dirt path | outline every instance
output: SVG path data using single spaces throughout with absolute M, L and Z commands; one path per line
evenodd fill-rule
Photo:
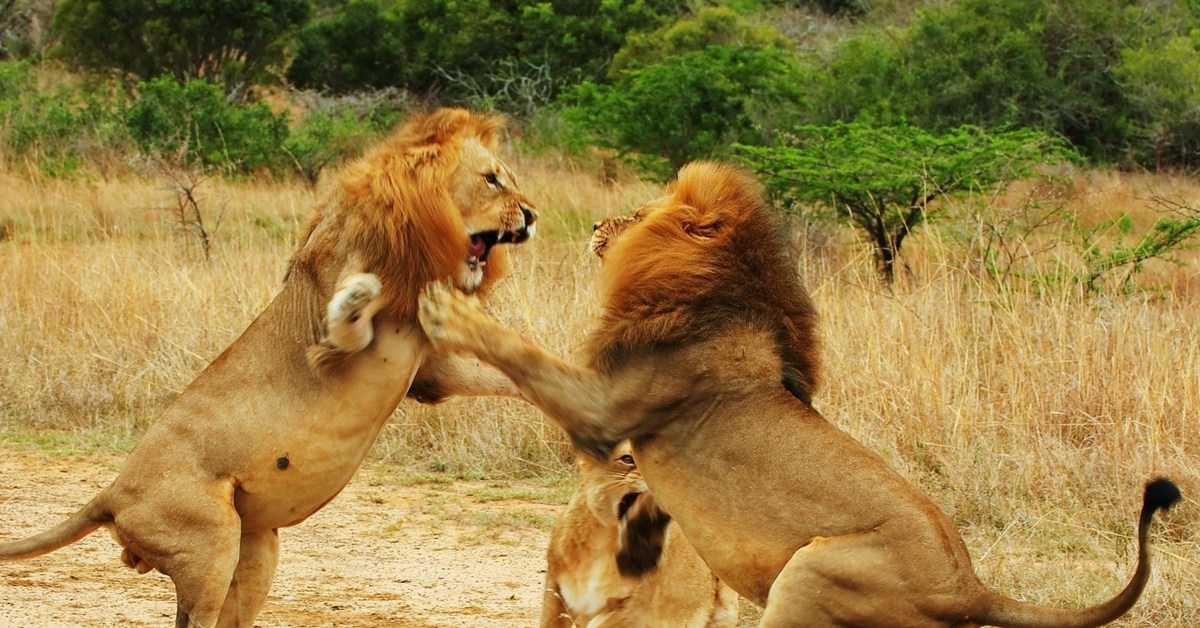
M 331 504 L 299 526 L 281 530 L 281 560 L 269 600 L 257 623 L 266 627 L 359 626 L 504 628 L 535 625 L 540 607 L 544 549 L 550 525 L 565 496 L 546 486 L 457 481 L 412 482 L 381 467 L 366 467 Z M 29 561 L 0 564 L 0 627 L 169 626 L 174 618 L 174 590 L 168 578 L 155 572 L 141 576 L 119 563 L 119 546 L 102 530 L 71 546 Z M 22 536 L 42 530 L 72 512 L 114 478 L 123 456 L 105 453 L 61 458 L 0 442 L 0 539 Z

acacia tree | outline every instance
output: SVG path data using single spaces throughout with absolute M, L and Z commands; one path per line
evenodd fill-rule
M 830 126 L 802 126 L 794 133 L 781 135 L 773 146 L 736 146 L 738 157 L 765 177 L 767 188 L 778 198 L 795 203 L 815 203 L 829 205 L 851 222 L 873 246 L 877 269 L 888 284 L 894 279 L 895 264 L 905 239 L 928 217 L 930 202 L 942 197 L 959 195 L 1032 175 L 1036 166 L 1068 155 L 1060 142 L 1038 132 L 1027 130 L 992 132 L 973 126 L 961 126 L 939 135 L 909 125 L 880 127 L 859 123 L 843 123 Z
M 270 81 L 287 60 L 288 48 L 300 26 L 309 19 L 312 9 L 311 0 L 191 0 L 187 2 L 166 2 L 159 0 L 61 0 L 53 17 L 52 27 L 60 39 L 59 54 L 70 63 L 91 71 L 114 72 L 144 81 L 168 74 L 183 84 L 197 78 L 223 85 L 227 94 L 237 94 L 246 86 Z

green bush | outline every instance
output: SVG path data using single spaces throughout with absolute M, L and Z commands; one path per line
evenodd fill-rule
M 278 168 L 286 157 L 282 146 L 288 135 L 286 115 L 274 113 L 266 104 L 234 104 L 227 100 L 220 86 L 197 80 L 183 85 L 168 77 L 161 78 L 139 84 L 136 99 L 125 112 L 124 119 L 130 134 L 140 150 L 153 155 L 179 155 L 184 163 L 216 167 L 233 172 L 245 172 L 262 168 Z
M 316 183 L 320 173 L 327 165 L 336 163 L 358 152 L 359 143 L 370 136 L 370 131 L 352 112 L 346 111 L 339 114 L 332 114 L 328 112 L 315 112 L 305 116 L 297 126 L 293 128 L 285 144 L 285 149 L 294 161 L 297 169 L 303 177 L 311 183 Z
M 19 158 L 36 164 L 41 172 L 55 176 L 71 174 L 79 170 L 89 158 L 97 158 L 121 151 L 127 145 L 127 135 L 118 115 L 123 105 L 121 93 L 102 84 L 91 91 L 83 90 L 71 83 L 62 83 L 45 89 L 39 85 L 33 66 L 23 62 L 0 63 L 0 126 L 3 130 L 3 141 L 8 159 Z
M 790 76 L 794 69 L 787 56 L 775 51 L 711 46 L 701 51 L 686 53 L 664 62 L 627 72 L 616 87 L 584 83 L 570 94 L 568 118 L 591 132 L 598 143 L 633 158 L 646 170 L 666 177 L 690 160 L 722 155 L 730 144 L 737 142 L 754 144 L 762 141 L 764 136 L 757 121 L 759 115 L 779 107 L 784 108 L 797 96 Z

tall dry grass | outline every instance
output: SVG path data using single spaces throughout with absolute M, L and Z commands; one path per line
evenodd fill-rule
M 1132 565 L 1132 534 L 1141 484 L 1156 473 L 1176 478 L 1186 500 L 1155 527 L 1157 572 L 1142 602 L 1121 626 L 1200 626 L 1200 548 L 1197 544 L 1200 452 L 1200 292 L 1197 266 L 1151 265 L 1160 289 L 1128 295 L 1105 294 L 1085 299 L 1071 291 L 1000 290 L 971 270 L 969 246 L 932 228 L 911 242 L 906 259 L 909 269 L 894 288 L 883 287 L 870 271 L 870 256 L 844 228 L 811 226 L 797 232 L 806 253 L 802 270 L 820 312 L 828 377 L 815 404 L 829 419 L 874 449 L 952 514 L 963 530 L 986 582 L 1028 600 L 1079 605 L 1111 595 Z M 203 366 L 234 339 L 275 292 L 313 193 L 297 184 L 205 182 L 198 188 L 204 209 L 224 212 L 209 262 L 171 219 L 172 191 L 154 178 L 80 181 L 38 180 L 0 172 L 0 387 L 0 438 L 33 440 L 62 431 L 125 449 Z M 597 308 L 593 287 L 599 264 L 582 251 L 592 221 L 657 195 L 659 186 L 630 179 L 607 187 L 595 172 L 560 161 L 514 157 L 523 187 L 543 212 L 540 236 L 513 255 L 516 271 L 502 286 L 492 307 L 496 315 L 561 354 L 573 353 Z M 530 407 L 513 401 L 457 399 L 432 408 L 404 402 L 373 451 L 376 458 L 393 464 L 489 475 L 556 474 L 569 468 L 562 434 Z M 1144 229 L 1151 223 L 1144 201 L 1152 188 L 1200 199 L 1200 187 L 1185 179 L 1092 172 L 1073 183 L 1072 208 L 1093 222 L 1130 210 Z

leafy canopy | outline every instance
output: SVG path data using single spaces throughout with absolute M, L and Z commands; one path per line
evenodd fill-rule
M 873 246 L 879 273 L 889 282 L 894 276 L 894 265 L 905 238 L 929 216 L 929 204 L 940 197 L 955 196 L 1031 175 L 1036 165 L 1068 155 L 1058 142 L 1033 130 L 991 132 L 975 126 L 960 126 L 938 135 L 911 125 L 873 126 L 861 123 L 841 123 L 829 126 L 805 125 L 790 134 L 781 135 L 773 146 L 736 146 L 740 159 L 765 176 L 767 188 L 780 200 L 794 204 L 825 204 L 848 218 Z
M 57 54 L 80 68 L 148 80 L 167 74 L 182 82 L 200 78 L 224 86 L 226 93 L 235 93 L 247 86 L 269 82 L 275 74 L 282 71 L 293 35 L 311 16 L 311 3 L 307 0 L 190 0 L 186 2 L 166 2 L 159 0 L 61 0 L 51 23 L 61 42 Z

